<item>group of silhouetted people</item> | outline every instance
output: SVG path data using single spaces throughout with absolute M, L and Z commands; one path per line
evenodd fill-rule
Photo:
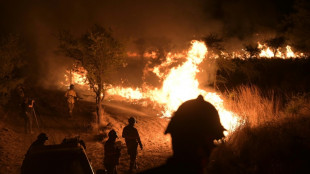
M 201 174 L 206 173 L 210 154 L 214 147 L 214 140 L 223 138 L 224 136 L 223 131 L 225 130 L 221 124 L 218 112 L 213 105 L 203 99 L 204 98 L 200 95 L 195 99 L 189 100 L 181 104 L 171 119 L 166 129 L 165 134 L 170 134 L 172 139 L 173 156 L 167 160 L 167 162 L 161 166 L 141 172 L 143 174 L 163 174 L 167 173 L 172 174 L 176 173 L 197 174 Z M 139 145 L 142 151 L 143 148 L 138 131 L 134 126 L 136 122 L 136 118 L 130 117 L 128 120 L 128 125 L 123 129 L 122 136 L 125 140 L 127 148 L 127 151 L 130 157 L 130 164 L 129 171 L 132 172 L 136 167 L 137 150 Z M 117 169 L 116 167 L 119 163 L 119 159 L 122 151 L 115 141 L 118 137 L 116 131 L 112 129 L 108 134 L 108 139 L 104 145 L 104 164 L 107 174 L 117 174 Z M 30 146 L 43 145 L 47 138 L 45 134 L 40 134 L 37 141 Z
M 204 100 L 203 96 L 199 95 L 196 99 L 188 100 L 181 105 L 174 114 L 169 123 L 164 134 L 170 134 L 172 139 L 173 156 L 167 160 L 166 164 L 158 167 L 141 172 L 141 174 L 163 174 L 167 173 L 172 174 L 176 173 L 197 174 L 202 174 L 207 172 L 207 168 L 209 161 L 209 157 L 214 147 L 215 147 L 214 140 L 222 139 L 224 136 L 224 128 L 221 124 L 218 112 L 214 106 L 208 102 Z M 132 117 L 128 119 L 129 124 L 123 129 L 122 137 L 125 138 L 128 154 L 130 155 L 130 166 L 129 171 L 135 168 L 136 164 L 137 148 L 139 144 L 142 151 L 143 147 L 137 130 L 134 126 L 136 120 Z M 109 174 L 116 174 L 116 167 L 119 163 L 118 161 L 120 154 L 120 149 L 116 147 L 115 143 L 117 135 L 114 129 L 109 132 L 109 138 L 105 145 L 105 166 Z
M 133 116 L 128 119 L 128 125 L 123 129 L 122 136 L 124 138 L 126 143 L 127 151 L 130 157 L 130 163 L 129 172 L 133 172 L 133 170 L 137 168 L 136 161 L 138 144 L 140 147 L 142 151 L 143 147 L 143 146 L 141 142 L 139 134 L 137 130 L 134 126 L 136 122 L 136 120 Z M 121 148 L 116 145 L 116 140 L 118 137 L 116 132 L 113 128 L 108 134 L 109 138 L 106 142 L 104 146 L 104 164 L 108 174 L 116 174 L 117 172 L 116 167 L 119 163 L 120 153 L 120 149 Z

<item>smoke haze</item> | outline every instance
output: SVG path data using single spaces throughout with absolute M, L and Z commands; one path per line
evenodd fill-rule
M 99 24 L 112 29 L 116 37 L 130 50 L 136 51 L 136 47 L 134 43 L 137 39 L 141 39 L 151 40 L 155 38 L 163 38 L 170 41 L 175 48 L 183 48 L 190 40 L 203 37 L 211 33 L 217 33 L 224 37 L 226 43 L 228 48 L 241 47 L 244 41 L 262 38 L 266 35 L 276 35 L 283 32 L 283 20 L 292 13 L 294 12 L 294 5 L 299 0 L 288 0 L 284 1 L 278 0 L 256 0 L 252 1 L 242 0 L 219 0 L 215 1 L 211 0 L 133 0 L 93 0 L 89 1 L 77 0 L 46 0 L 42 1 L 38 0 L 27 0 L 17 1 L 13 0 L 0 2 L 0 30 L 2 34 L 11 33 L 20 33 L 26 41 L 28 49 L 33 60 L 33 68 L 39 72 L 43 72 L 47 70 L 53 70 L 48 72 L 55 72 L 55 67 L 61 67 L 58 65 L 66 65 L 67 59 L 55 54 L 58 42 L 55 35 L 59 30 L 67 29 L 71 30 L 74 34 L 79 35 L 84 32 L 94 24 Z

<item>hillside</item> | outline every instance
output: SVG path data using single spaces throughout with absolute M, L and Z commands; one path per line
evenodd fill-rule
M 118 140 L 122 142 L 122 147 L 120 163 L 118 169 L 120 173 L 126 173 L 129 167 L 129 160 L 123 138 L 121 138 L 122 129 L 127 123 L 128 117 L 133 116 L 139 121 L 136 125 L 139 132 L 144 147 L 143 151 L 139 151 L 137 163 L 139 171 L 159 165 L 164 162 L 172 154 L 169 136 L 164 136 L 163 133 L 169 120 L 160 118 L 127 106 L 120 103 L 105 103 L 105 108 L 106 112 L 104 116 L 105 128 L 104 132 L 98 135 L 98 133 L 93 131 L 91 127 L 94 119 L 94 103 L 86 101 L 80 100 L 77 106 L 74 119 L 68 119 L 66 114 L 67 112 L 66 104 L 63 98 L 63 91 L 36 89 L 33 95 L 36 96 L 36 111 L 38 119 L 39 129 L 34 122 L 34 134 L 29 135 L 24 133 L 23 120 L 18 114 L 18 107 L 11 105 L 6 114 L 2 114 L 0 125 L 0 173 L 5 173 L 16 174 L 20 172 L 20 167 L 25 154 L 31 143 L 35 140 L 37 135 L 41 132 L 45 132 L 49 138 L 47 144 L 57 144 L 61 142 L 63 138 L 78 136 L 85 141 L 87 148 L 86 152 L 90 160 L 95 171 L 104 168 L 103 163 L 103 143 L 107 140 L 106 132 L 111 129 L 115 129 L 120 137 Z

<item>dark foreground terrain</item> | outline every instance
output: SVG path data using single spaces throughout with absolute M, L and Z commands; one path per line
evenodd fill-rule
M 62 91 L 54 91 L 36 90 L 35 96 L 39 96 L 36 101 L 36 108 L 39 126 L 34 123 L 34 134 L 24 134 L 24 121 L 19 115 L 18 107 L 14 105 L 8 105 L 5 111 L 1 109 L 0 134 L 0 174 L 18 174 L 25 154 L 30 145 L 36 138 L 40 132 L 45 132 L 49 138 L 46 144 L 58 144 L 66 137 L 74 137 L 78 136 L 85 141 L 87 147 L 86 152 L 91 162 L 94 171 L 104 168 L 103 163 L 103 145 L 107 138 L 107 133 L 111 128 L 115 129 L 119 136 L 122 146 L 120 164 L 118 168 L 119 173 L 127 173 L 129 166 L 129 157 L 127 154 L 124 139 L 121 137 L 122 129 L 127 123 L 128 117 L 133 116 L 139 121 L 136 125 L 145 149 L 139 151 L 137 162 L 138 166 L 137 172 L 160 165 L 165 162 L 168 157 L 172 155 L 170 135 L 163 135 L 169 119 L 159 118 L 153 110 L 122 102 L 106 101 L 103 105 L 105 112 L 101 131 L 94 131 L 94 115 L 95 107 L 94 103 L 84 100 L 78 102 L 76 106 L 75 115 L 74 119 L 68 119 L 66 105 Z M 248 117 L 249 121 L 225 138 L 225 143 L 219 145 L 213 152 L 211 156 L 211 162 L 209 166 L 209 173 L 219 174 L 234 173 L 249 173 L 253 174 L 268 173 L 272 174 L 277 173 L 304 173 L 304 171 L 310 172 L 309 158 L 310 154 L 310 105 L 309 99 L 302 98 L 301 102 L 293 102 L 294 105 L 287 105 L 278 112 L 274 112 L 274 108 L 270 114 L 265 107 L 261 107 L 261 112 L 258 104 L 250 104 L 248 109 L 245 101 L 239 102 L 241 105 L 239 113 L 251 113 Z M 246 101 L 252 101 L 259 99 L 257 95 Z M 261 105 L 265 105 L 268 100 L 262 100 Z M 254 110 L 258 110 L 255 118 Z

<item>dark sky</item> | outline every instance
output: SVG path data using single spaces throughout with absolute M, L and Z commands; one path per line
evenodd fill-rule
M 272 34 L 281 32 L 284 19 L 293 12 L 293 5 L 300 0 L 186 0 L 17 0 L 9 0 L 11 1 L 0 0 L 0 30 L 1 34 L 14 33 L 19 33 L 24 37 L 33 56 L 39 60 L 39 63 L 43 65 L 55 62 L 55 60 L 50 58 L 55 57 L 54 51 L 57 47 L 57 41 L 54 36 L 59 30 L 68 29 L 77 34 L 84 32 L 94 24 L 100 24 L 106 27 L 111 27 L 116 37 L 120 39 L 129 49 L 134 48 L 132 42 L 139 38 L 166 38 L 176 45 L 186 44 L 190 39 L 204 37 L 211 32 L 216 32 L 225 38 L 227 42 L 232 41 L 234 46 L 239 45 L 235 42 L 241 42 L 257 36 Z
M 117 35 L 123 39 L 130 39 L 140 37 L 168 37 L 174 39 L 187 39 L 196 36 L 205 35 L 210 32 L 215 32 L 222 33 L 228 37 L 238 37 L 240 40 L 255 32 L 266 30 L 272 31 L 277 28 L 283 17 L 291 11 L 293 6 L 294 0 L 226 0 L 121 0 L 40 0 L 21 0 L 17 1 L 12 0 L 8 1 L 4 1 L 0 3 L 1 22 L 0 26 L 2 31 L 11 32 L 20 32 L 26 34 L 30 37 L 35 37 L 38 41 L 44 38 L 60 29 L 70 29 L 79 32 L 83 31 L 95 23 L 101 24 L 112 28 Z

